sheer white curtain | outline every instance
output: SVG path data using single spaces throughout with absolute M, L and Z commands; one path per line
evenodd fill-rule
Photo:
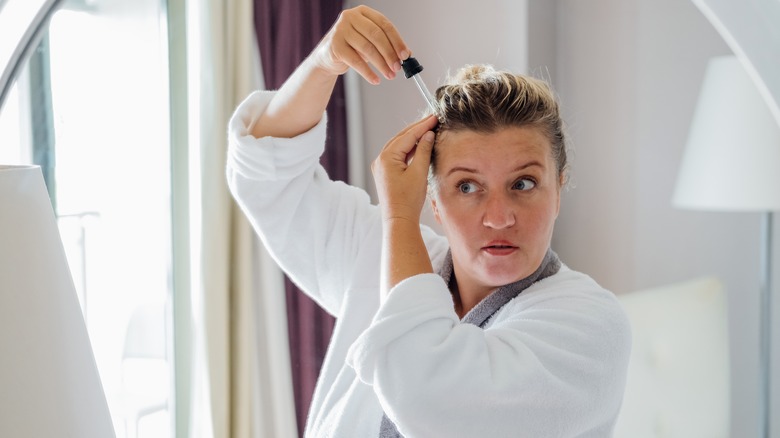
M 289 362 L 285 300 L 281 273 L 259 243 L 244 217 L 233 202 L 226 185 L 225 168 L 227 143 L 226 128 L 229 118 L 237 104 L 254 89 L 260 88 L 262 84 L 252 19 L 252 0 L 192 0 L 187 2 L 187 15 L 189 138 L 190 279 L 192 290 L 192 395 L 189 431 L 190 438 L 297 437 Z

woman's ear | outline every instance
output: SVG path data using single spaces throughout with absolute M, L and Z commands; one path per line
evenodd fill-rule
M 557 193 L 556 206 L 556 210 L 555 217 L 557 218 L 559 214 L 560 210 L 561 196 L 563 189 L 564 191 L 566 179 L 565 175 L 561 174 L 559 178 L 559 183 Z
M 436 221 L 439 225 L 443 225 L 441 220 L 440 215 L 436 201 L 435 196 L 429 194 L 430 198 L 431 206 L 434 217 Z

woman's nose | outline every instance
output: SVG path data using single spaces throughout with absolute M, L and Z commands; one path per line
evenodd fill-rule
M 483 225 L 490 228 L 497 229 L 502 229 L 510 227 L 514 225 L 516 221 L 515 213 L 508 198 L 500 194 L 490 194 L 485 201 L 483 217 Z

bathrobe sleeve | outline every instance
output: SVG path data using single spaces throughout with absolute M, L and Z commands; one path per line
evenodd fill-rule
M 227 165 L 227 177 L 230 190 L 272 256 L 296 284 L 332 315 L 339 316 L 348 280 L 352 272 L 361 247 L 361 240 L 370 233 L 374 227 L 381 227 L 378 209 L 372 205 L 365 191 L 331 180 L 318 160 L 324 150 L 326 129 L 326 116 L 309 131 L 293 138 L 256 138 L 251 135 L 251 130 L 273 96 L 273 92 L 257 91 L 238 106 L 229 123 L 229 147 Z
M 621 404 L 630 345 L 630 327 L 615 297 L 582 274 L 567 269 L 533 285 L 499 311 L 488 329 L 460 322 L 452 308 L 451 297 L 441 277 L 429 273 L 405 279 L 393 289 L 370 326 L 351 347 L 347 360 L 364 383 L 372 385 L 386 413 L 405 437 L 609 437 Z

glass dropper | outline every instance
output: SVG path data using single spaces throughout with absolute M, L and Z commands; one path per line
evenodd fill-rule
M 423 70 L 423 66 L 413 57 L 410 57 L 403 61 L 402 65 L 404 72 L 406 78 L 413 78 L 418 88 L 433 114 L 438 116 L 438 107 L 435 99 L 423 81 L 419 73 Z

